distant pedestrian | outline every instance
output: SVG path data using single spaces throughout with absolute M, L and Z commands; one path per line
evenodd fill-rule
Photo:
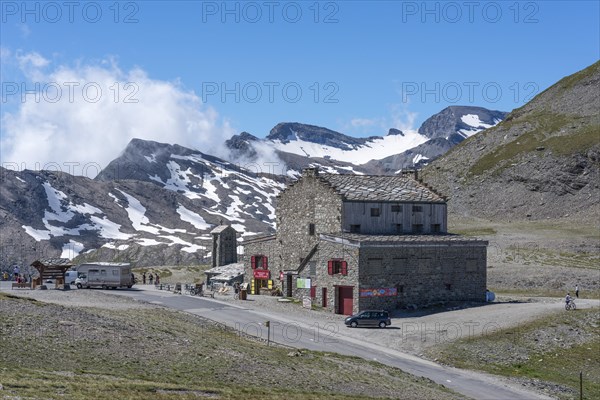
M 157 272 L 155 275 L 155 284 L 158 285 L 160 284 L 160 278 Z
M 142 280 L 144 285 L 146 284 L 146 273 L 144 272 L 142 276 Z
M 579 298 L 579 289 L 578 284 L 576 284 L 575 291 L 576 298 Z
M 149 284 L 151 285 L 153 284 L 153 280 L 154 278 L 152 273 L 150 273 L 149 276 Z
M 19 267 L 15 265 L 13 269 L 14 280 L 16 281 L 19 276 L 20 271 Z

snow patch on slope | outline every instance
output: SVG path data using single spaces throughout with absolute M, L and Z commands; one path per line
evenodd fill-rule
M 283 143 L 279 140 L 272 141 L 274 148 L 278 150 L 303 156 L 327 158 L 348 162 L 357 165 L 364 164 L 372 160 L 379 160 L 403 152 L 426 142 L 428 138 L 420 134 L 416 131 L 411 130 L 405 132 L 404 136 L 400 135 L 389 135 L 366 142 L 364 145 L 354 146 L 348 146 L 349 150 L 343 150 L 338 148 L 301 140 L 295 133 L 295 140 L 291 140 L 287 143 Z
M 66 258 L 71 260 L 79 255 L 79 253 L 83 250 L 84 246 L 84 244 L 76 241 L 74 240 L 69 240 L 69 242 L 64 244 L 62 248 L 62 252 L 60 256 L 60 258 Z
M 200 215 L 193 212 L 181 205 L 179 205 L 176 211 L 179 214 L 182 221 L 188 222 L 196 228 L 200 230 L 205 230 L 211 228 L 213 225 L 207 223 Z

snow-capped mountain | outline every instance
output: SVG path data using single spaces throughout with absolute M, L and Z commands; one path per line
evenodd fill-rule
M 211 244 L 210 230 L 222 223 L 230 224 L 239 232 L 241 241 L 259 234 L 272 232 L 275 228 L 275 198 L 289 179 L 295 177 L 307 166 L 319 166 L 323 172 L 367 174 L 394 173 L 403 168 L 424 164 L 445 152 L 459 140 L 496 123 L 503 113 L 468 107 L 452 107 L 427 120 L 418 131 L 404 132 L 391 128 L 386 136 L 355 138 L 321 127 L 296 123 L 283 123 L 276 125 L 264 140 L 245 132 L 226 141 L 233 162 L 180 146 L 137 139 L 132 140 L 122 153 L 93 179 L 49 171 L 14 171 L 0 168 L 0 243 L 3 247 L 0 257 L 0 267 L 5 268 L 15 263 L 27 265 L 37 258 L 62 256 L 82 260 L 129 261 L 142 265 L 199 263 L 210 256 Z
M 257 157 L 261 146 L 271 148 L 287 164 L 292 176 L 304 167 L 311 165 L 342 173 L 393 173 L 403 168 L 410 168 L 423 165 L 438 157 L 463 140 L 500 122 L 507 113 L 489 110 L 479 107 L 453 106 L 445 109 L 426 120 L 418 130 L 402 131 L 393 128 L 384 136 L 372 136 L 365 138 L 356 138 L 322 127 L 298 123 L 278 123 L 263 140 L 246 132 L 235 136 L 226 142 L 234 157 L 243 156 L 253 160 Z
M 90 259 L 108 261 L 131 261 L 139 265 L 174 264 L 190 264 L 200 262 L 211 255 L 212 239 L 209 233 L 216 226 L 223 223 L 231 224 L 239 233 L 240 242 L 255 235 L 273 231 L 275 218 L 274 198 L 285 185 L 279 177 L 258 174 L 217 158 L 182 147 L 134 139 L 121 156 L 114 161 L 94 179 L 47 171 L 13 171 L 0 168 L 0 222 L 2 249 L 0 266 L 4 268 L 15 263 L 27 265 L 37 258 L 62 256 L 69 258 Z

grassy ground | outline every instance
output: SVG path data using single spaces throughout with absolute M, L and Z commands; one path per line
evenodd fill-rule
M 182 399 L 202 397 L 228 399 L 339 399 L 396 398 L 400 392 L 408 398 L 431 399 L 448 399 L 461 398 L 428 380 L 411 376 L 393 368 L 355 358 L 308 351 L 299 353 L 286 348 L 273 347 L 241 337 L 231 330 L 194 316 L 157 307 L 117 311 L 93 308 L 64 307 L 0 294 L 0 383 L 3 387 L 0 398 L 71 399 Z
M 441 362 L 459 367 L 486 371 L 490 373 L 516 378 L 540 388 L 544 388 L 561 399 L 579 399 L 579 372 L 583 371 L 584 391 L 585 399 L 600 399 L 600 312 L 597 308 L 588 310 L 566 311 L 536 320 L 520 327 L 498 331 L 483 337 L 465 339 L 452 343 L 441 349 L 431 349 L 428 355 Z

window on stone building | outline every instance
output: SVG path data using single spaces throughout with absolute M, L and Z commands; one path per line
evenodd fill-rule
M 403 225 L 401 224 L 395 224 L 395 233 L 399 234 L 403 233 Z
M 394 273 L 405 273 L 409 267 L 408 262 L 408 258 L 404 257 L 396 257 L 392 259 L 392 264 L 394 271 Z
M 375 269 L 379 269 L 382 267 L 382 263 L 383 259 L 381 258 L 368 258 L 367 263 L 367 265 L 370 270 Z
M 370 211 L 371 217 L 379 217 L 380 215 L 380 208 L 371 208 Z
M 347 262 L 343 260 L 337 259 L 333 259 L 328 261 L 328 274 L 331 275 L 339 274 L 343 275 L 347 275 Z
M 432 224 L 431 227 L 431 232 L 434 233 L 440 233 L 441 231 L 441 225 L 439 224 Z
M 452 284 L 448 283 L 445 284 L 446 290 L 450 290 L 448 291 L 452 290 Z
M 317 265 L 316 261 L 310 261 L 309 263 L 309 267 L 310 275 L 312 276 L 316 276 L 316 265 Z
M 414 224 L 413 227 L 413 233 L 423 233 L 423 225 L 421 224 Z
M 361 225 L 350 225 L 350 232 L 353 233 L 360 233 Z
M 391 206 L 391 211 L 397 213 L 402 212 L 402 205 L 401 205 L 396 204 Z
M 255 255 L 251 256 L 251 268 L 254 269 L 268 269 L 268 257 L 267 257 L 263 255 Z
M 418 205 L 413 205 L 412 207 L 412 211 L 415 212 L 422 212 L 423 210 L 422 206 Z
M 309 235 L 314 236 L 315 234 L 315 224 L 313 223 L 309 223 Z
M 477 259 L 467 259 L 465 263 L 465 268 L 466 272 L 477 272 L 478 268 L 477 261 Z
M 397 286 L 396 284 L 397 293 L 399 294 L 404 293 L 404 286 L 399 284 Z

